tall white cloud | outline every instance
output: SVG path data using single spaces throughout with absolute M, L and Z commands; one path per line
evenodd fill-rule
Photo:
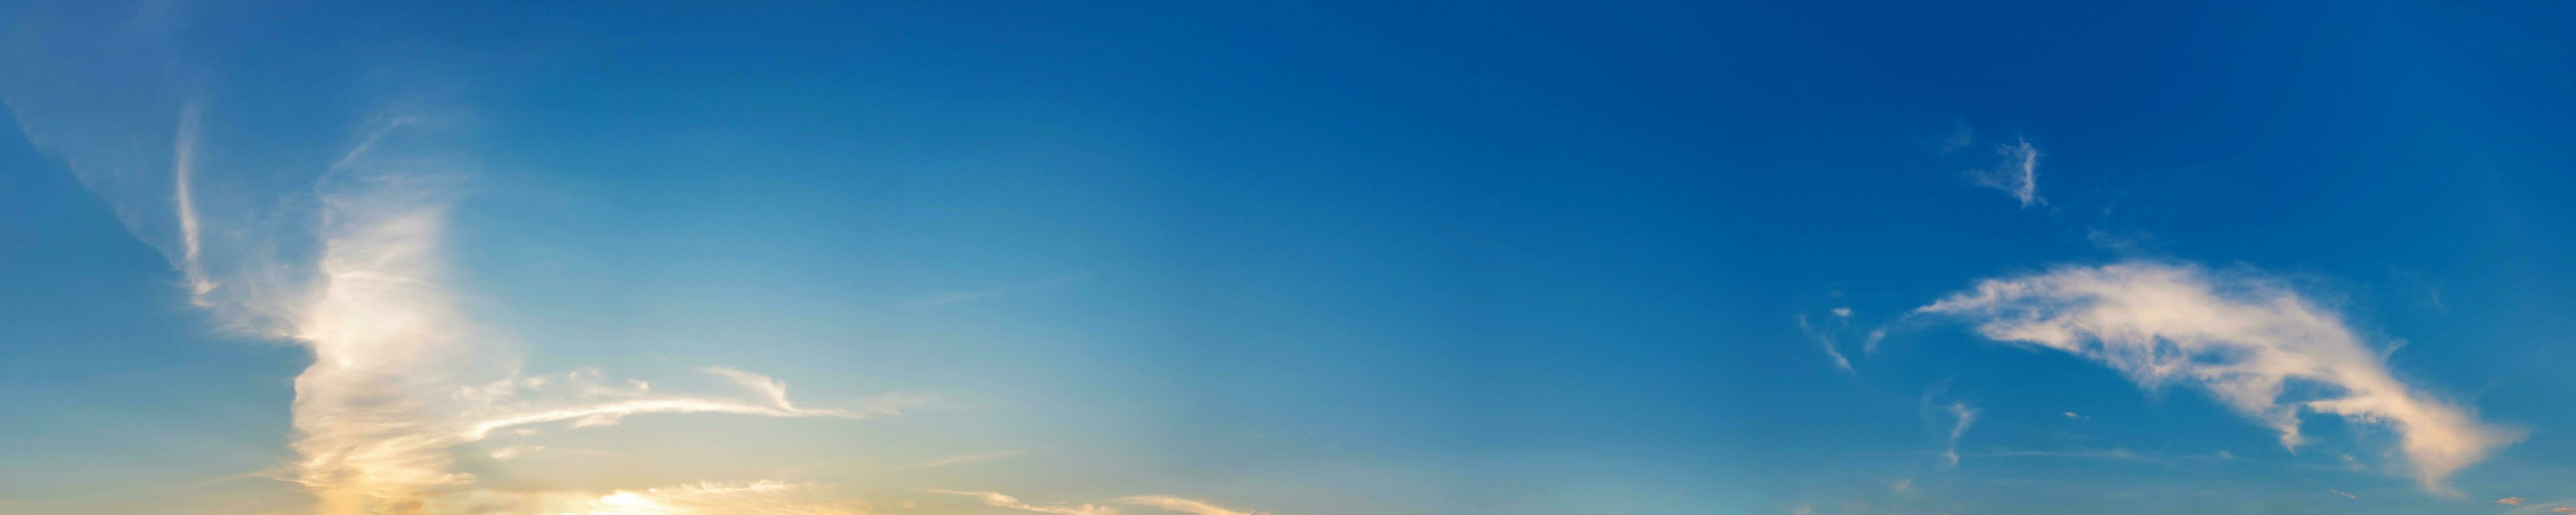
M 533 376 L 522 374 L 513 342 L 471 319 L 449 267 L 449 210 L 476 167 L 455 136 L 459 111 L 396 91 L 366 110 L 297 121 L 325 128 L 347 118 L 346 132 L 319 131 L 304 139 L 264 135 L 253 145 L 238 121 L 275 110 L 206 94 L 219 71 L 194 66 L 177 35 L 158 31 L 185 24 L 140 23 L 144 17 L 177 16 L 187 5 L 117 5 L 111 2 L 74 9 L 12 5 L 10 11 L 27 17 L 10 39 L 25 45 L 0 45 L 0 97 L 36 149 L 61 162 L 112 207 L 134 236 L 162 250 L 182 277 L 183 294 L 223 330 L 291 342 L 311 351 L 313 363 L 294 380 L 292 477 L 321 500 L 320 513 L 487 512 L 513 495 L 487 490 L 454 463 L 459 447 L 540 424 L 607 425 L 636 414 L 706 412 L 776 417 L 860 418 L 897 412 L 921 398 L 900 395 L 833 407 L 791 403 L 784 382 L 727 368 L 707 370 L 744 388 L 745 392 L 664 393 L 636 381 L 614 381 L 595 371 Z M 535 446 L 504 445 L 502 457 L 522 454 Z M 324 103 L 299 112 L 329 113 Z
M 2096 267 L 2069 267 L 2036 274 L 1990 279 L 1917 310 L 1921 314 L 1953 317 L 1971 322 L 1987 338 L 2071 353 L 2106 364 L 2148 388 L 2177 383 L 2205 390 L 2225 405 L 2277 431 L 2282 444 L 2293 449 L 2305 441 L 2299 430 L 2301 413 L 2328 414 L 2395 432 L 2415 477 L 2426 490 L 2445 492 L 2444 477 L 2523 437 L 2520 431 L 2485 424 L 2460 407 L 2398 380 L 2383 355 L 2375 351 L 2335 312 L 2315 303 L 2280 279 L 2250 272 L 2221 273 L 2190 265 L 2136 261 Z M 2293 383 L 2320 386 L 2311 394 L 2292 395 Z

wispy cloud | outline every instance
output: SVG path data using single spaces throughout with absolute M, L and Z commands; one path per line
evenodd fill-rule
M 2062 416 L 2069 419 L 2079 421 L 2087 421 L 2092 420 L 2088 417 L 2074 412 L 2063 412 Z
M 1968 172 L 1969 179 L 1977 185 L 2002 191 L 2014 198 L 2024 207 L 2046 203 L 2038 194 L 2037 172 L 2041 151 L 2024 139 L 2011 144 L 1999 146 L 1996 151 L 1997 163 L 1990 167 Z
M 2105 449 L 2039 450 L 1996 450 L 1973 453 L 1974 456 L 2000 458 L 2042 458 L 2127 461 L 2172 466 L 2181 460 L 2225 461 L 2234 459 L 2233 455 L 2222 451 L 2201 455 L 2174 455 L 2162 453 L 2142 453 L 2123 448 Z
M 190 302 L 200 307 L 211 306 L 206 296 L 218 286 L 209 278 L 202 262 L 202 239 L 201 218 L 196 207 L 193 189 L 197 155 L 196 147 L 202 125 L 202 103 L 190 102 L 182 107 L 173 145 L 173 198 L 182 246 L 179 264 L 190 294 Z
M 1199 515 L 1270 515 L 1264 512 L 1232 509 L 1216 505 L 1206 501 L 1162 495 L 1142 495 L 1123 497 L 1113 500 L 1120 503 L 1152 507 L 1164 510 Z
M 1028 455 L 1027 451 L 1017 450 L 1009 450 L 952 457 L 924 462 L 898 466 L 887 468 L 882 471 L 896 471 L 925 469 L 965 463 L 1008 459 Z
M 1805 314 L 1795 315 L 1795 323 L 1802 333 L 1816 342 L 1835 367 L 1846 372 L 1852 372 L 1856 371 L 1846 356 L 1838 349 L 1833 335 L 1825 330 L 1819 330 L 1811 325 Z
M 1946 406 L 1946 410 L 1953 416 L 1954 424 L 1948 436 L 1948 446 L 1944 454 L 1947 464 L 1952 467 L 1956 467 L 1959 462 L 1958 445 L 1966 432 L 1976 420 L 1979 410 L 1962 402 L 1954 402 Z
M 1070 505 L 1066 504 L 1046 505 L 1030 504 L 1012 496 L 990 491 L 965 491 L 933 489 L 929 493 L 970 497 L 976 498 L 988 506 L 1033 512 L 1060 515 L 1113 515 L 1118 512 L 1113 508 L 1089 504 Z
M 648 515 L 740 514 L 745 515 L 864 515 L 872 512 L 864 505 L 850 501 L 823 500 L 818 498 L 825 485 L 770 480 L 748 483 L 702 483 L 634 490 L 618 490 L 593 499 L 577 500 L 579 496 L 541 495 L 540 499 L 574 497 L 576 502 L 529 502 L 540 512 L 567 513 L 577 511 L 599 514 Z
M 296 342 L 312 353 L 313 363 L 297 377 L 292 408 L 294 480 L 322 499 L 318 513 L 415 512 L 485 497 L 474 475 L 458 470 L 452 450 L 519 426 L 569 420 L 574 427 L 609 425 L 636 414 L 710 412 L 776 417 L 865 418 L 920 404 L 919 396 L 879 397 L 853 408 L 808 408 L 790 402 L 784 382 L 729 368 L 706 370 L 749 390 L 751 400 L 724 395 L 657 393 L 639 381 L 611 382 L 593 369 L 552 376 L 522 376 L 509 340 L 471 320 L 449 276 L 448 213 L 469 168 L 431 123 L 409 114 L 381 116 L 357 131 L 363 135 L 307 187 L 264 192 L 250 179 L 226 175 L 208 161 L 210 103 L 190 101 L 180 108 L 172 135 L 166 198 L 123 187 L 131 168 L 94 173 L 93 189 L 120 206 L 168 202 L 169 224 L 132 223 L 129 228 L 176 227 L 175 246 L 165 248 L 184 277 L 190 299 L 227 330 Z M 205 203 L 206 182 L 239 179 L 221 190 L 254 199 Z M 116 143 L 62 140 L 76 168 L 89 153 Z M 539 447 L 512 445 L 490 453 L 495 459 L 511 459 Z M 309 205 L 305 210 L 244 211 L 272 205 Z M 120 212 L 153 212 L 122 206 Z
M 533 452 L 544 449 L 544 446 L 532 445 L 514 445 L 495 450 L 488 453 L 491 458 L 498 460 L 509 460 Z
M 1936 410 L 1949 417 L 1950 423 L 1946 436 L 1944 449 L 1940 454 L 1945 468 L 1956 468 L 1960 461 L 1959 445 L 1968 429 L 1974 424 L 1980 411 L 1976 408 L 1962 401 L 1951 401 L 1943 404 L 1937 401 L 1947 389 L 1949 384 L 1947 380 L 1936 384 L 1925 392 L 1919 405 L 1927 425 L 1932 423 Z
M 1061 287 L 1093 278 L 1093 274 L 1086 270 L 1044 280 L 1008 285 L 1002 287 L 982 290 L 946 292 L 904 302 L 904 304 L 916 307 L 933 307 L 951 304 L 989 300 L 1036 291 Z
M 2517 506 L 2525 504 L 2525 499 L 2517 496 L 2515 497 L 2507 497 L 2493 501 L 2492 504 L 2507 505 L 2513 505 Z
M 2254 273 L 2215 273 L 2196 266 L 2146 262 L 2130 262 L 2098 267 L 2067 267 L 2043 273 L 1993 279 L 1918 309 L 1918 313 L 1955 317 L 1973 322 L 1985 337 L 2082 355 L 2125 373 L 2142 385 L 2186 384 L 2208 390 L 2222 403 L 2277 430 L 2285 448 L 2301 445 L 2298 414 L 2304 411 L 2342 416 L 2353 423 L 2382 426 L 2395 431 L 2421 485 L 2429 491 L 2446 491 L 2439 479 L 2522 437 L 2520 432 L 2482 424 L 2464 410 L 2398 381 L 2382 354 L 2369 349 L 2338 314 L 2317 305 L 2281 280 Z M 2294 380 L 2330 387 L 2311 398 L 2285 401 L 2285 385 Z

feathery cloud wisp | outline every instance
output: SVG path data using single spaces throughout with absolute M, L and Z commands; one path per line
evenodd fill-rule
M 1953 402 L 1945 407 L 1946 411 L 1953 416 L 1954 424 L 1949 434 L 1946 448 L 1943 455 L 1949 467 L 1956 467 L 1959 463 L 1958 445 L 1965 433 L 1976 420 L 1979 410 L 1962 402 Z
M 2041 152 L 2025 139 L 2012 144 L 1998 147 L 1997 154 L 1999 161 L 1994 167 L 1970 171 L 1969 179 L 1978 185 L 2003 191 L 2014 198 L 2024 207 L 2046 202 L 2037 194 L 2036 171 Z
M 2522 437 L 2518 431 L 2485 425 L 2461 409 L 2399 381 L 2381 354 L 2370 350 L 2336 312 L 2320 307 L 2278 279 L 2249 273 L 2215 273 L 2196 266 L 2143 262 L 2130 262 L 2098 267 L 2071 267 L 2038 274 L 1992 279 L 1918 309 L 1918 313 L 1968 319 L 1987 338 L 2073 353 L 2115 368 L 2146 387 L 2178 383 L 2204 388 L 2225 405 L 2278 431 L 2285 448 L 2302 444 L 2298 415 L 2303 411 L 2341 416 L 2355 423 L 2381 425 L 2397 433 L 2418 480 L 2426 490 L 2443 491 L 2441 478 Z M 2315 399 L 2285 400 L 2286 386 L 2294 380 L 2329 387 Z
M 571 506 L 537 506 L 554 510 L 579 509 L 595 514 L 656 515 L 739 514 L 746 515 L 864 515 L 871 512 L 861 504 L 845 501 L 824 501 L 811 499 L 824 485 L 767 480 L 743 484 L 701 483 L 633 490 L 620 490 Z
M 1222 507 L 1205 501 L 1162 495 L 1141 495 L 1116 498 L 1114 502 L 1152 507 L 1170 511 L 1200 515 L 1270 515 L 1266 512 L 1239 510 Z
M 932 468 L 963 463 L 1009 459 L 1027 455 L 1028 451 L 1018 450 L 1009 450 L 952 457 L 942 459 L 887 468 L 882 470 L 888 472 Z
M 1816 341 L 1835 367 L 1846 372 L 1852 372 L 1856 371 L 1847 358 L 1838 348 L 1831 334 L 1812 327 L 1805 315 L 1801 314 L 1795 317 L 1796 324 L 1802 333 Z
M 933 489 L 929 493 L 970 497 L 977 498 L 986 505 L 1017 510 L 1060 515 L 1114 515 L 1117 511 L 1113 508 L 1091 504 L 1069 505 L 1032 505 L 1012 496 L 990 491 L 965 491 Z

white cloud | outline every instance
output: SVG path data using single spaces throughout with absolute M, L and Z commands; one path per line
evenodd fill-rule
M 1114 502 L 1153 507 L 1170 511 L 1200 515 L 1270 515 L 1265 512 L 1232 509 L 1215 505 L 1206 501 L 1162 495 L 1142 495 L 1117 498 Z
M 1975 456 L 2005 458 L 2046 458 L 2130 461 L 2169 466 L 2175 465 L 2177 460 L 2211 460 L 2226 461 L 2235 458 L 2224 450 L 2204 455 L 2170 455 L 2160 452 L 2149 454 L 2121 448 L 2106 449 L 2042 450 L 1997 450 L 1975 453 Z
M 2089 421 L 2091 418 L 2072 412 L 2063 412 L 2062 415 L 2066 418 L 2079 421 Z
M 809 483 L 790 483 L 772 480 L 741 484 L 703 483 L 634 490 L 619 490 L 573 507 L 537 506 L 531 508 L 564 513 L 567 508 L 576 508 L 594 515 L 862 515 L 870 513 L 863 505 L 848 501 L 831 501 L 814 499 L 823 486 Z
M 509 460 L 528 453 L 544 449 L 544 446 L 528 445 L 524 446 L 509 446 L 489 452 L 488 454 L 494 459 L 499 460 Z
M 1962 401 L 1938 402 L 1949 387 L 1949 380 L 1944 380 L 1935 384 L 1924 393 L 1918 406 L 1925 424 L 1929 426 L 1935 422 L 1937 415 L 1948 415 L 1950 423 L 1946 432 L 1943 449 L 1939 455 L 1942 459 L 1944 468 L 1956 468 L 1960 461 L 1959 445 L 1968 429 L 1975 423 L 1980 410 Z
M 1968 178 L 1977 185 L 2003 191 L 2014 198 L 2024 207 L 2046 203 L 2037 193 L 2037 167 L 2041 152 L 2025 139 L 2010 145 L 2004 145 L 1997 148 L 1998 163 L 1993 167 L 1970 171 Z
M 2493 501 L 2492 504 L 2509 505 L 2514 505 L 2518 506 L 2525 503 L 2525 499 L 2517 496 L 2515 497 L 2507 497 Z
M 2298 416 L 2303 411 L 2341 416 L 2355 423 L 2383 426 L 2400 435 L 2400 448 L 2426 490 L 2444 491 L 2439 479 L 2522 437 L 2519 432 L 2483 424 L 2461 409 L 2397 380 L 2382 355 L 2368 348 L 2338 314 L 2315 304 L 2280 280 L 2251 273 L 2215 273 L 2195 266 L 2145 262 L 2130 262 L 2098 267 L 2070 267 L 2031 275 L 1991 279 L 1916 311 L 1970 320 L 1986 338 L 2072 353 L 2106 364 L 2147 387 L 2181 383 L 2205 389 L 2225 405 L 2276 430 L 2285 448 L 2302 444 Z M 2304 399 L 2284 399 L 2293 380 L 2326 388 Z
M 1090 504 L 1068 505 L 1033 505 L 1012 496 L 990 491 L 963 491 L 934 489 L 927 492 L 939 494 L 963 496 L 977 498 L 986 505 L 1016 510 L 1059 515 L 1113 515 L 1118 512 L 1113 508 Z
M 1833 365 L 1846 372 L 1855 372 L 1854 368 L 1844 354 L 1838 349 L 1831 333 L 1813 328 L 1804 314 L 1795 316 L 1796 323 L 1801 332 L 1817 342 Z
M 190 294 L 190 301 L 200 307 L 211 306 L 206 296 L 218 286 L 208 276 L 202 262 L 202 221 L 195 204 L 193 189 L 197 155 L 196 146 L 202 126 L 202 104 L 191 102 L 182 107 L 173 145 L 173 200 L 182 243 L 181 255 L 178 260 Z
M 964 463 L 1009 459 L 1027 455 L 1027 451 L 1011 450 L 960 456 L 888 468 L 883 471 L 896 471 L 924 469 Z
M 101 171 L 90 155 L 131 145 L 120 140 L 50 140 L 93 189 L 125 213 L 159 213 L 165 223 L 129 217 L 128 226 L 150 242 L 149 230 L 175 230 L 165 250 L 186 279 L 188 297 L 228 331 L 295 342 L 312 352 L 313 363 L 296 378 L 292 415 L 295 481 L 322 499 L 318 513 L 396 512 L 490 500 L 473 475 L 457 469 L 453 449 L 498 434 L 521 434 L 517 426 L 572 419 L 575 427 L 614 424 L 626 416 L 647 413 L 718 412 L 765 416 L 861 418 L 919 404 L 919 396 L 880 397 L 852 409 L 802 407 L 789 402 L 783 382 L 726 368 L 708 370 L 750 389 L 755 401 L 720 395 L 660 395 L 639 381 L 611 382 L 593 369 L 548 376 L 521 376 L 511 341 L 472 321 L 451 281 L 447 257 L 448 212 L 467 168 L 434 126 L 411 114 L 378 117 L 334 163 L 293 180 L 248 175 L 245 164 L 216 160 L 215 103 L 192 102 L 181 106 L 171 137 L 165 190 L 137 187 L 142 170 L 127 164 Z M 131 132 L 80 126 L 66 134 L 101 137 Z M 508 460 L 538 447 L 505 445 L 491 456 Z M 92 118 L 67 117 L 21 123 L 104 123 Z M 215 203 L 204 197 L 210 192 L 226 193 Z M 310 187 L 274 187 L 301 181 Z
M 1954 402 L 1944 407 L 1954 418 L 1954 424 L 1948 436 L 1948 445 L 1943 454 L 1948 466 L 1955 467 L 1959 464 L 1958 444 L 1966 432 L 1976 420 L 1979 410 L 1962 402 Z

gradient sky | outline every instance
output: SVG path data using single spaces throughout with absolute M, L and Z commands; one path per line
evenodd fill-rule
M 1349 2 L 495 2 L 431 6 L 116 0 L 15 2 L 0 8 L 0 304 L 0 513 L 1568 514 L 2249 514 L 2576 513 L 2576 168 L 2576 4 L 2407 2 L 1577 5 Z

